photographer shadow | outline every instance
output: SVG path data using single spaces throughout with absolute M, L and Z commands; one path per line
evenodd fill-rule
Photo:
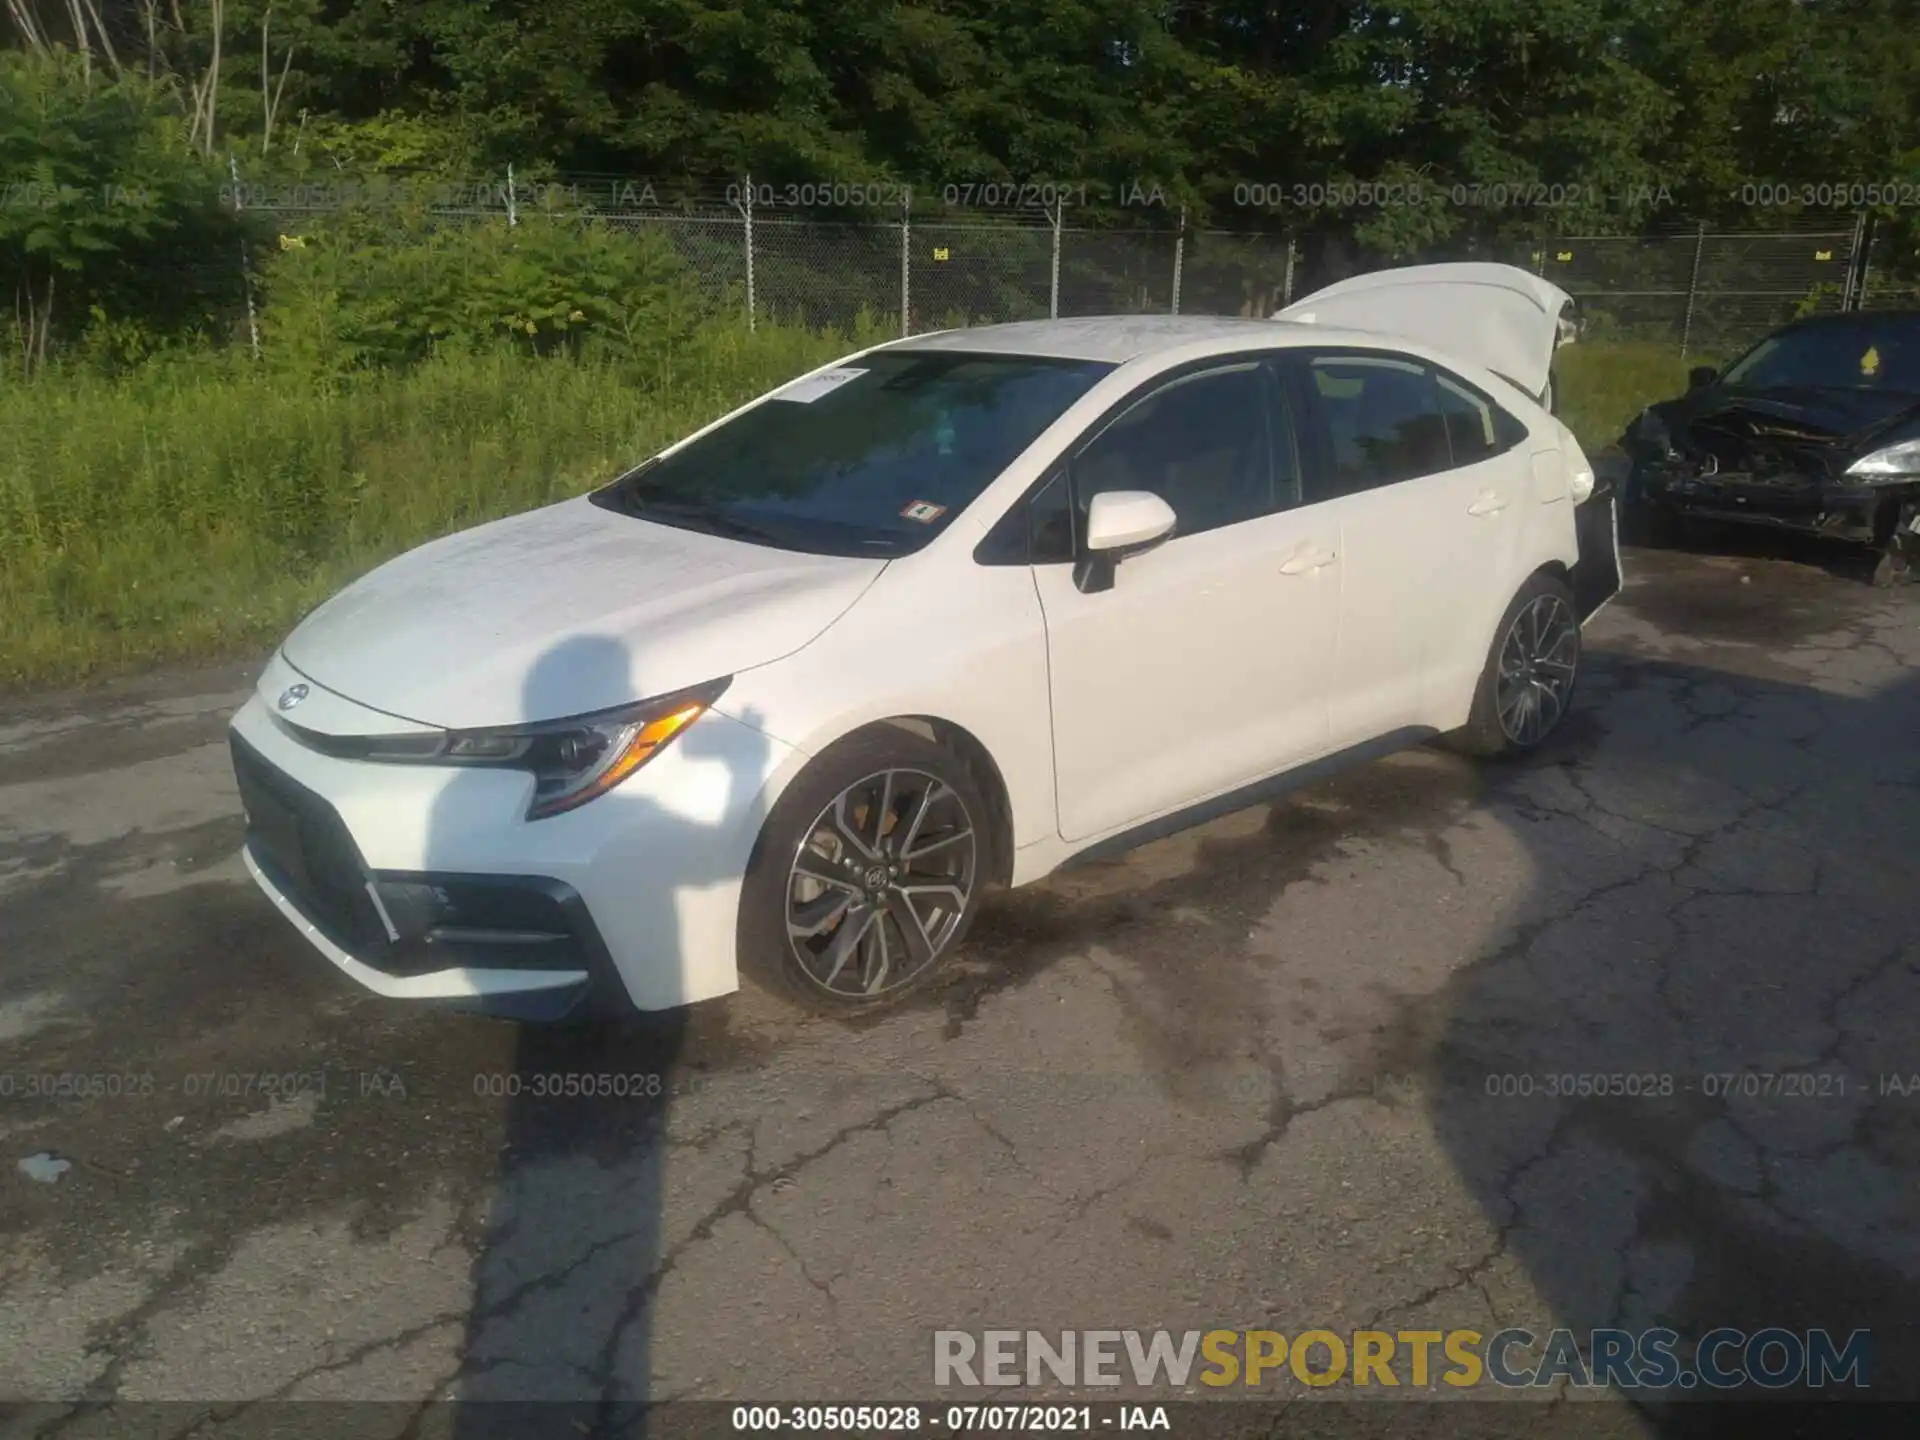
M 607 1426 L 637 1434 L 652 1399 L 653 1301 L 675 1245 L 690 1237 L 667 1234 L 669 1122 L 676 1099 L 694 1083 L 686 1052 L 691 1032 L 725 1018 L 701 1007 L 619 1014 L 620 994 L 612 1012 L 592 1011 L 562 1023 L 521 1025 L 504 1094 L 500 1147 L 492 1193 L 472 1210 L 479 1231 L 460 1370 L 451 1387 L 455 1440 L 499 1440 L 536 1433 L 587 1433 Z M 558 644 L 535 664 L 526 683 L 528 713 L 537 713 L 535 696 L 658 692 L 614 639 L 582 638 Z M 740 718 L 749 739 L 717 743 L 717 727 L 736 724 L 719 716 L 692 725 L 673 741 L 676 763 L 712 766 L 713 801 L 704 813 L 731 816 L 759 792 L 771 747 L 746 714 Z M 676 844 L 645 855 L 643 882 L 681 897 L 739 882 L 741 861 L 718 828 L 676 813 Z M 463 830 L 463 796 L 457 783 L 442 795 L 428 858 Z M 671 968 L 689 964 L 678 928 L 654 935 L 644 965 Z M 635 789 L 607 797 L 632 811 L 639 826 L 657 804 Z

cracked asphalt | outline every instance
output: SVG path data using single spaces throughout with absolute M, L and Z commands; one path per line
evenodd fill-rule
M 992 902 L 950 983 L 897 1014 L 855 1025 L 799 1019 L 756 991 L 619 1032 L 531 1031 L 364 998 L 334 974 L 246 883 L 223 725 L 251 679 L 248 667 L 166 674 L 0 707 L 0 1389 L 18 1433 L 88 1433 L 83 1401 L 188 1401 L 174 1425 L 237 1423 L 261 1399 L 388 1400 L 395 1434 L 435 1397 L 631 1401 L 662 1399 L 929 1399 L 933 1329 L 1680 1327 L 1872 1329 L 1876 1395 L 1915 1397 L 1920 1365 L 1920 743 L 1920 590 L 1877 591 L 1793 555 L 1630 553 L 1630 588 L 1593 623 L 1578 708 L 1547 754 L 1492 770 L 1425 748 Z M 1694 1434 L 1703 1406 L 1589 1407 L 1608 1434 Z M 1555 1076 L 1629 1077 L 1638 1095 L 1549 1096 Z M 533 1095 L 569 1073 L 626 1096 Z M 32 1094 L 63 1074 L 89 1095 Z

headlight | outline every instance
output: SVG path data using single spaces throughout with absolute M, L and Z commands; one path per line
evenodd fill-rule
M 318 735 L 283 722 L 304 744 L 336 756 L 377 762 L 490 767 L 525 770 L 535 775 L 535 793 L 525 818 L 536 820 L 576 808 L 617 786 L 659 752 L 712 705 L 727 688 L 730 677 L 665 696 L 576 717 L 528 725 L 386 737 L 339 737 Z
M 1870 479 L 1891 478 L 1920 478 L 1920 437 L 1896 443 L 1873 452 L 1854 462 L 1846 471 L 1848 475 Z

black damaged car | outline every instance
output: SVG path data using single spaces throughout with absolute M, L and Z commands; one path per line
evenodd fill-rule
M 1778 527 L 1872 547 L 1879 552 L 1876 583 L 1914 578 L 1920 562 L 1920 312 L 1848 312 L 1800 321 L 1770 335 L 1718 372 L 1707 366 L 1692 371 L 1688 394 L 1649 406 L 1629 427 L 1620 444 L 1632 466 L 1625 486 L 1623 522 L 1630 536 L 1652 544 L 1675 543 L 1694 520 Z

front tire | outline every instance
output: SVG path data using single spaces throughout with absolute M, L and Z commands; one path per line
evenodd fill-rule
M 1541 571 L 1528 579 L 1503 614 L 1475 693 L 1467 725 L 1449 737 L 1456 750 L 1486 758 L 1507 758 L 1537 750 L 1558 727 L 1570 707 L 1578 672 L 1581 636 L 1572 590 L 1554 575 Z
M 961 944 L 975 916 L 992 866 L 990 810 L 975 776 L 956 753 L 911 731 L 884 725 L 856 733 L 822 751 L 787 789 L 768 816 L 743 880 L 738 935 L 741 968 L 783 997 L 817 1013 L 844 1016 L 890 1008 L 927 983 Z

